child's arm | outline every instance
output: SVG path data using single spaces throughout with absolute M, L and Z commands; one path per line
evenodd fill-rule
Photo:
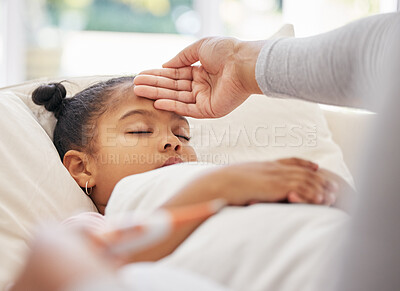
M 298 159 L 286 159 L 272 162 L 257 162 L 234 165 L 221 168 L 198 178 L 180 191 L 170 200 L 161 207 L 170 208 L 221 198 L 226 199 L 229 205 L 244 206 L 254 201 L 263 202 L 278 202 L 286 199 L 290 201 L 293 193 L 307 203 L 320 204 L 326 203 L 329 195 L 335 187 L 330 179 L 326 177 L 318 170 L 316 165 L 310 162 Z M 173 252 L 205 219 L 204 220 L 192 223 L 171 233 L 168 237 L 158 244 L 138 253 L 126 259 L 130 262 L 159 260 Z

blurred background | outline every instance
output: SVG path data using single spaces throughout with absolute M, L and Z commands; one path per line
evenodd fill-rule
M 398 0 L 0 0 L 0 87 L 42 77 L 73 76 L 112 74 L 133 74 L 149 68 L 157 68 L 183 48 L 200 37 L 212 35 L 225 35 L 247 40 L 268 38 L 285 23 L 294 23 L 296 36 L 304 37 L 324 32 L 336 28 L 356 19 L 373 14 L 396 11 Z

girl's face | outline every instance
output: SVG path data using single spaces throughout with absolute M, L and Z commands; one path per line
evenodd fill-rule
M 145 172 L 173 164 L 182 162 L 197 161 L 196 153 L 189 143 L 190 135 L 190 129 L 187 120 L 183 117 L 174 113 L 155 109 L 152 100 L 138 97 L 133 93 L 133 85 L 130 89 L 126 90 L 117 97 L 120 101 L 108 112 L 104 113 L 97 122 L 97 135 L 95 139 L 95 152 L 90 159 L 92 179 L 96 182 L 91 197 L 101 213 L 103 213 L 112 191 L 118 181 L 127 176 Z M 115 94 L 119 94 L 117 89 Z

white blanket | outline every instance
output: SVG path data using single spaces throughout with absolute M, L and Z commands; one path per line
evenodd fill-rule
M 235 290 L 257 291 L 262 290 L 286 291 L 299 290 L 315 291 L 326 290 L 334 282 L 329 276 L 330 268 L 334 263 L 343 240 L 345 229 L 349 217 L 342 211 L 324 206 L 283 204 L 257 204 L 249 207 L 228 207 L 205 222 L 169 256 L 160 261 L 160 264 L 187 269 L 202 274 Z M 112 195 L 106 210 L 106 216 L 118 215 L 130 210 L 151 211 L 158 207 L 193 179 L 218 167 L 214 165 L 187 163 L 167 167 L 137 175 L 126 177 L 118 183 Z

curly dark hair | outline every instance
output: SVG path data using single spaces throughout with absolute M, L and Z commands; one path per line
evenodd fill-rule
M 62 82 L 46 84 L 42 85 L 35 89 L 32 95 L 33 102 L 38 105 L 42 105 L 49 111 L 53 112 L 57 119 L 57 123 L 54 131 L 53 142 L 62 161 L 67 151 L 73 149 L 91 153 L 94 149 L 91 145 L 94 135 L 95 120 L 110 107 L 111 102 L 110 97 L 120 85 L 128 83 L 133 84 L 134 76 L 128 76 L 124 77 L 120 77 L 97 83 L 81 91 L 71 98 L 66 98 L 67 92 Z

